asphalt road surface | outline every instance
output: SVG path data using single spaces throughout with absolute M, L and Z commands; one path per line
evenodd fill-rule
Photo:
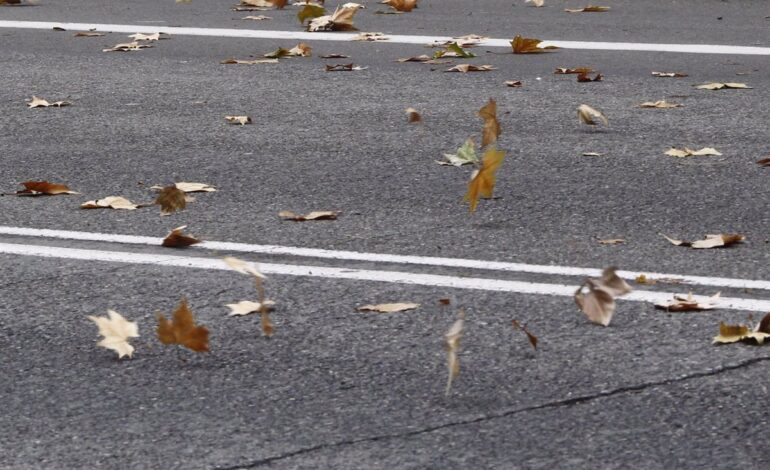
M 271 64 L 224 65 L 225 58 L 251 59 L 300 41 L 296 5 L 280 11 L 232 12 L 233 1 L 41 1 L 29 6 L 0 6 L 0 192 L 13 194 L 24 180 L 64 182 L 80 194 L 30 198 L 0 196 L 0 466 L 7 468 L 763 468 L 770 462 L 767 433 L 770 351 L 750 344 L 711 345 L 722 321 L 741 324 L 770 312 L 770 259 L 767 169 L 755 162 L 769 156 L 770 7 L 763 1 L 603 1 L 609 12 L 570 14 L 562 10 L 590 2 L 550 0 L 540 9 L 518 0 L 473 2 L 421 0 L 417 11 L 400 15 L 375 14 L 386 7 L 369 0 L 354 20 L 359 29 L 397 36 L 395 41 L 353 43 L 345 33 L 305 40 L 314 55 Z M 482 200 L 473 215 L 462 201 L 472 170 L 434 163 L 482 130 L 477 111 L 490 98 L 496 99 L 502 130 L 498 146 L 507 152 L 492 200 Z M 546 40 L 591 42 L 536 55 L 514 55 L 494 41 L 471 49 L 478 57 L 447 64 L 398 63 L 396 59 L 433 53 L 411 36 L 446 37 L 473 33 L 507 41 L 517 34 Z M 609 328 L 590 324 L 569 297 L 585 277 L 610 264 L 619 267 L 636 291 L 620 301 Z M 139 203 L 153 201 L 152 186 L 182 181 L 206 182 L 219 191 L 197 194 L 186 210 L 163 217 L 155 206 L 132 211 L 78 209 L 83 201 L 119 194 Z M 155 337 L 155 311 L 170 312 L 184 295 L 211 335 L 211 352 L 202 354 L 161 345 Z M 224 254 L 261 263 L 268 297 L 276 301 L 274 337 L 261 338 L 258 316 L 231 318 L 224 304 L 256 298 L 250 278 L 222 268 Z M 88 315 L 105 315 L 111 308 L 140 324 L 133 359 L 96 346 L 98 334 Z M 467 313 L 459 376 L 447 397 L 444 337 L 460 308 Z M 708 296 L 721 291 L 718 309 L 694 313 L 656 311 L 652 302 L 688 292 Z M 731 248 L 699 250 L 673 246 L 659 234 L 690 240 L 712 233 L 741 233 L 747 240 Z M 129 54 L 101 50 L 129 40 L 129 32 L 171 31 L 170 38 Z M 180 224 L 206 242 L 185 251 L 159 247 L 161 237 Z M 278 211 L 340 210 L 338 220 L 296 223 L 279 219 Z M 607 128 L 580 126 L 575 109 L 583 103 L 601 109 L 610 120 Z M 421 303 L 417 310 L 388 314 L 357 312 L 359 305 L 399 301 Z M 602 82 L 577 83 L 574 75 L 553 75 L 556 67 L 591 67 L 605 75 Z M 723 155 L 677 159 L 663 154 L 671 147 L 714 147 Z M 444 73 L 444 69 L 461 62 L 495 66 L 489 73 Z M 73 102 L 62 108 L 26 108 L 31 96 Z M 744 82 L 749 89 L 708 91 L 692 86 L 712 82 Z M 515 318 L 539 337 L 537 351 L 510 324 Z M 102 37 L 74 37 L 69 22 L 106 32 Z M 684 105 L 673 109 L 641 109 L 638 103 L 663 99 Z M 353 62 L 365 70 L 326 73 L 324 65 Z M 225 115 L 250 115 L 253 125 L 228 125 Z M 640 273 L 670 279 L 652 285 L 633 282 Z M 419 109 L 423 122 L 407 124 L 406 107 Z M 651 71 L 684 72 L 687 78 L 655 78 Z M 663 52 L 694 44 L 700 53 Z M 260 13 L 273 18 L 262 22 L 240 19 Z M 598 243 L 614 237 L 626 240 L 617 246 Z M 506 88 L 505 80 L 521 80 L 521 88 Z M 335 52 L 350 59 L 322 59 Z

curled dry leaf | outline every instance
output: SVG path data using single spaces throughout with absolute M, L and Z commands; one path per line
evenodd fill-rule
M 252 124 L 252 119 L 248 116 L 244 115 L 240 115 L 236 116 L 235 115 L 231 116 L 225 116 L 224 118 L 228 123 L 233 124 L 243 125 Z
M 468 34 L 468 35 L 453 37 L 454 41 L 461 47 L 474 47 L 490 39 L 488 37 L 475 34 Z
M 365 305 L 357 308 L 358 311 L 363 312 L 393 313 L 417 309 L 421 305 L 417 303 L 383 303 L 385 304 Z
M 411 12 L 417 5 L 418 0 L 382 0 L 380 3 L 388 5 L 400 12 Z
M 140 206 L 121 196 L 110 196 L 100 199 L 87 201 L 79 206 L 83 209 L 88 209 L 107 208 L 125 210 L 134 210 L 140 207 Z
M 259 302 L 247 301 L 244 300 L 237 303 L 225 304 L 232 311 L 227 315 L 232 316 L 242 316 L 263 311 L 263 304 Z M 271 300 L 264 300 L 264 307 L 268 312 L 274 309 L 275 302 Z
M 664 100 L 658 100 L 660 101 L 648 102 L 644 102 L 638 105 L 639 107 L 644 108 L 658 108 L 663 109 L 683 107 L 681 104 L 674 103 L 670 103 Z
M 525 3 L 533 3 L 533 6 L 537 7 L 541 7 L 544 6 L 544 0 L 526 0 Z
M 577 290 L 574 295 L 574 299 L 579 308 L 584 312 L 590 321 L 604 326 L 608 326 L 611 320 L 615 310 L 615 298 L 631 292 L 631 287 L 621 278 L 616 273 L 616 268 L 610 267 L 604 270 L 600 279 L 594 279 L 588 278 Z
M 407 115 L 409 123 L 420 122 L 422 121 L 422 118 L 419 112 L 414 108 L 409 107 L 405 111 Z
M 656 303 L 654 307 L 672 312 L 703 311 L 715 309 L 720 296 L 719 292 L 703 301 L 699 301 L 695 299 L 691 292 L 687 296 L 675 294 L 673 299 L 665 302 Z
M 367 42 L 386 41 L 391 39 L 382 32 L 362 32 L 350 40 L 355 41 L 363 41 Z
M 285 220 L 289 220 L 299 222 L 303 221 L 316 220 L 336 220 L 339 213 L 338 211 L 314 211 L 304 215 L 297 214 L 293 212 L 289 211 L 280 211 L 278 215 Z
M 73 194 L 80 194 L 73 191 L 71 191 L 67 185 L 58 183 L 51 183 L 47 181 L 29 181 L 20 183 L 26 188 L 15 193 L 17 196 L 31 196 L 50 195 Z
M 509 81 L 505 81 L 505 85 L 508 87 L 517 88 L 519 88 L 523 86 L 523 84 L 521 81 L 517 80 L 513 80 Z
M 761 345 L 764 343 L 765 339 L 770 338 L 770 313 L 767 313 L 756 327 L 752 327 L 749 325 L 730 325 L 720 322 L 720 327 L 719 334 L 713 339 L 713 343 L 718 344 L 725 344 L 739 342 L 739 341 Z
M 311 20 L 308 26 L 308 31 L 312 32 L 323 31 L 345 31 L 358 30 L 354 26 L 352 21 L 355 14 L 359 9 L 357 8 L 347 8 L 337 7 L 334 13 L 330 15 L 315 17 Z
M 590 5 L 585 7 L 574 9 L 565 9 L 564 11 L 571 13 L 590 12 L 605 12 L 610 10 L 610 7 L 606 6 L 598 6 Z
M 768 157 L 757 161 L 756 163 L 761 166 L 767 167 L 770 166 L 770 157 Z
M 445 45 L 445 50 L 434 52 L 433 59 L 453 57 L 451 58 L 473 58 L 477 55 L 469 51 L 464 50 L 457 42 L 451 42 Z
M 481 168 L 474 173 L 468 185 L 468 189 L 463 201 L 470 203 L 469 209 L 471 213 L 475 211 L 480 197 L 487 199 L 492 197 L 493 192 L 496 181 L 496 172 L 502 163 L 505 156 L 505 152 L 494 148 L 489 148 L 484 154 Z
M 170 37 L 168 34 L 159 32 L 155 32 L 157 33 L 149 34 L 137 33 L 127 36 L 135 41 L 157 41 L 163 39 L 169 39 Z
M 594 70 L 590 68 L 586 67 L 580 67 L 576 68 L 556 68 L 553 74 L 586 74 L 594 72 Z
M 161 211 L 161 215 L 169 215 L 175 212 L 185 209 L 187 201 L 184 191 L 180 190 L 173 185 L 162 188 L 155 200 L 154 204 L 160 205 Z
M 650 73 L 653 75 L 651 76 L 660 77 L 666 77 L 681 78 L 689 76 L 687 75 L 689 74 L 678 72 L 662 72 L 654 71 Z
M 626 243 L 626 240 L 622 238 L 617 238 L 615 239 L 602 239 L 598 240 L 599 244 L 604 245 L 617 245 Z
M 512 325 L 514 329 L 523 331 L 526 335 L 533 349 L 537 349 L 538 338 L 529 331 L 525 325 L 521 325 L 516 319 L 512 320 Z
M 364 5 L 352 2 L 349 2 L 342 5 L 342 8 L 351 8 L 362 9 L 366 9 L 366 7 Z M 324 3 L 322 0 L 321 3 Z
M 497 141 L 498 138 L 501 133 L 501 128 L 497 119 L 496 101 L 494 99 L 490 98 L 487 104 L 484 105 L 476 114 L 484 120 L 483 126 L 481 147 L 483 148 Z
M 209 333 L 208 329 L 204 326 L 196 325 L 191 311 L 188 306 L 186 299 L 182 298 L 179 305 L 173 313 L 171 321 L 167 320 L 159 311 L 156 315 L 158 321 L 157 334 L 160 341 L 165 345 L 178 344 L 183 346 L 196 352 L 205 352 L 209 351 L 209 343 L 208 339 Z
M 201 242 L 201 240 L 191 235 L 186 234 L 183 232 L 187 225 L 183 225 L 172 230 L 163 240 L 161 245 L 164 247 L 181 248 L 187 247 Z
M 724 83 L 717 82 L 713 83 L 709 83 L 700 85 L 696 85 L 695 88 L 700 89 L 710 90 L 731 89 L 751 89 L 746 84 L 742 83 Z
M 464 328 L 464 312 L 460 311 L 456 320 L 445 335 L 445 349 L 447 353 L 447 358 L 448 378 L 445 391 L 445 395 L 449 395 L 454 380 L 459 376 L 460 370 L 460 366 L 458 354 L 460 347 L 460 342 Z
M 139 50 L 153 47 L 150 45 L 144 44 L 134 41 L 135 42 L 117 44 L 111 48 L 103 49 L 103 52 L 128 52 L 139 51 Z
M 590 125 L 598 125 L 598 121 L 600 121 L 606 126 L 608 126 L 608 121 L 606 117 L 603 113 L 596 109 L 582 103 L 578 108 L 578 113 L 579 121 L 585 124 Z
M 100 37 L 105 35 L 105 33 L 98 32 L 94 31 L 88 31 L 86 32 L 77 32 L 72 35 L 75 37 Z
M 651 278 L 644 274 L 639 274 L 635 279 L 635 283 L 642 284 L 653 285 L 658 283 L 683 284 L 688 284 L 684 280 L 679 278 L 675 278 L 659 277 Z
M 320 56 L 320 58 L 325 59 L 334 59 L 345 58 L 349 58 L 349 56 L 344 54 L 332 53 L 333 54 L 328 54 Z
M 580 155 L 584 156 L 595 157 L 600 157 L 604 155 L 604 153 L 594 152 L 584 152 Z
M 232 257 L 224 257 L 223 260 L 230 268 L 240 273 L 253 276 L 259 279 L 267 279 L 257 268 L 253 263 L 249 263 L 240 259 Z
M 270 309 L 269 305 L 271 301 L 267 300 L 263 283 L 265 276 L 259 272 L 255 265 L 233 257 L 225 257 L 224 260 L 229 267 L 240 273 L 254 276 L 255 286 L 257 291 L 261 326 L 263 334 L 269 339 L 274 333 L 275 329 L 269 315 Z
M 714 148 L 708 148 L 704 147 L 699 150 L 693 150 L 686 147 L 680 150 L 681 149 L 671 148 L 665 152 L 665 155 L 680 158 L 695 156 L 721 156 L 722 154 Z
M 36 96 L 32 96 L 31 100 L 27 104 L 28 108 L 49 107 L 62 107 L 71 105 L 72 103 L 68 101 L 62 101 L 50 102 L 44 99 L 40 98 Z
M 22 1 L 23 0 L 0 0 L 0 5 L 21 5 Z
M 478 66 L 470 64 L 459 64 L 455 66 L 444 71 L 447 72 L 460 72 L 464 73 L 471 72 L 482 72 L 496 70 L 496 68 L 491 65 L 480 65 Z
M 345 71 L 357 71 L 364 70 L 368 67 L 357 66 L 352 63 L 344 64 L 326 65 L 324 69 L 328 72 Z
M 248 20 L 259 21 L 270 20 L 273 18 L 263 15 L 257 15 L 255 16 L 247 16 L 240 19 L 244 20 Z
M 124 356 L 132 357 L 134 347 L 128 343 L 128 338 L 139 337 L 137 323 L 128 321 L 123 316 L 117 312 L 112 310 L 108 310 L 109 317 L 101 317 L 89 316 L 88 318 L 98 325 L 99 332 L 104 338 L 97 343 L 98 346 L 113 350 L 118 353 L 120 359 Z
M 443 154 L 446 160 L 444 161 L 438 161 L 436 162 L 442 165 L 460 166 L 468 164 L 477 164 L 481 162 L 476 154 L 475 144 L 472 138 L 468 138 L 461 147 L 459 147 L 456 154 Z
M 298 13 L 297 17 L 301 24 L 304 24 L 306 20 L 311 20 L 316 18 L 323 17 L 326 13 L 324 7 L 320 5 L 307 3 Z
M 198 192 L 215 192 L 216 188 L 210 185 L 204 183 L 190 182 L 179 182 L 174 185 L 177 189 L 184 191 L 185 193 Z
M 256 59 L 252 60 L 248 59 L 241 59 L 229 58 L 219 62 L 222 64 L 232 64 L 245 65 L 268 64 L 276 64 L 279 62 L 278 59 Z
M 299 43 L 288 51 L 288 56 L 293 57 L 310 57 L 312 54 L 312 48 L 307 44 L 303 43 Z
M 579 73 L 577 76 L 577 82 L 596 82 L 603 81 L 603 75 L 600 73 L 596 73 L 594 77 L 590 77 L 588 73 L 586 72 L 582 72 L 584 73 Z
M 551 45 L 549 46 L 539 46 L 544 41 L 533 38 L 525 38 L 517 34 L 511 42 L 512 49 L 514 54 L 522 54 L 541 53 L 548 52 L 555 49 L 559 48 Z
M 723 247 L 727 247 L 744 241 L 746 236 L 739 234 L 707 234 L 703 240 L 691 241 L 677 240 L 662 234 L 661 235 L 671 243 L 677 246 L 681 246 L 690 247 L 696 249 L 705 249 Z

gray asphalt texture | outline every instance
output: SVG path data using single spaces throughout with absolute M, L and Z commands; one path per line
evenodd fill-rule
M 496 71 L 473 74 L 442 73 L 447 66 L 394 62 L 432 51 L 419 45 L 310 41 L 314 56 L 252 66 L 219 64 L 226 57 L 250 58 L 297 42 L 175 36 L 136 53 L 102 53 L 102 49 L 128 40 L 124 34 L 75 39 L 70 32 L 0 28 L 0 62 L 4 83 L 0 97 L 0 192 L 14 192 L 22 180 L 64 181 L 82 195 L 35 198 L 0 197 L 0 225 L 159 236 L 180 225 L 209 240 L 591 267 L 618 265 L 622 269 L 769 280 L 768 172 L 754 162 L 770 155 L 767 139 L 769 70 L 767 57 L 566 50 L 518 57 L 503 49 L 478 47 L 470 63 L 495 65 Z M 743 322 L 748 311 L 667 314 L 639 302 L 621 302 L 609 328 L 590 325 L 567 298 L 280 276 L 267 279 L 268 296 L 277 301 L 275 337 L 260 338 L 256 317 L 228 318 L 224 304 L 254 297 L 250 279 L 237 273 L 0 255 L 0 401 L 0 466 L 7 468 L 688 468 L 765 467 L 768 463 L 767 350 L 746 345 L 711 346 L 720 321 Z M 405 34 L 484 34 L 504 39 L 517 34 L 550 39 L 770 46 L 767 4 L 751 1 L 606 1 L 609 13 L 569 15 L 561 10 L 589 3 L 548 0 L 546 9 L 523 6 L 523 1 L 447 2 L 423 0 L 415 13 L 377 16 L 375 1 L 355 17 L 360 30 Z M 144 0 L 132 2 L 61 1 L 26 7 L 0 7 L 0 19 L 297 30 L 296 9 L 264 13 L 274 20 L 249 23 L 225 1 L 182 4 Z M 473 216 L 461 202 L 472 169 L 443 167 L 433 163 L 482 129 L 476 112 L 490 97 L 497 100 L 502 130 L 499 146 L 507 152 L 493 200 L 482 201 Z M 162 218 L 154 207 L 133 212 L 78 210 L 82 201 L 119 194 L 141 203 L 154 198 L 150 185 L 199 180 L 220 188 L 217 193 L 199 194 L 186 211 Z M 154 337 L 155 311 L 170 312 L 185 294 L 197 318 L 211 330 L 212 352 L 204 355 L 163 347 Z M 109 307 L 140 323 L 134 359 L 117 361 L 111 351 L 95 347 L 97 332 L 87 315 L 104 315 Z M 461 357 L 462 371 L 449 398 L 444 396 L 446 370 L 442 339 L 460 306 L 469 316 Z M 692 240 L 707 233 L 740 232 L 748 238 L 742 245 L 724 250 L 692 250 L 671 246 L 658 233 Z M 394 266 L 387 269 L 571 284 L 577 279 Z M 277 211 L 340 210 L 337 221 L 297 224 L 279 220 Z M 574 111 L 581 102 L 601 109 L 611 120 L 608 130 L 580 127 Z M 357 313 L 357 305 L 393 301 L 420 302 L 417 311 L 386 315 Z M 679 160 L 663 155 L 670 146 L 715 147 L 725 155 Z M 552 75 L 556 66 L 600 69 L 604 82 L 577 83 L 574 76 Z M 0 241 L 128 251 L 133 247 L 0 237 Z M 61 109 L 27 109 L 24 101 L 33 95 L 75 103 Z M 704 91 L 691 85 L 715 81 L 746 82 L 752 90 Z M 537 352 L 509 325 L 515 318 L 541 337 Z M 671 110 L 639 109 L 636 104 L 662 98 L 685 105 Z M 369 68 L 358 72 L 325 73 L 323 64 L 352 62 Z M 328 265 L 327 261 L 241 256 L 249 260 Z M 248 113 L 255 124 L 232 127 L 222 117 Z M 424 123 L 406 124 L 405 107 L 421 110 Z M 767 292 L 723 291 L 723 295 L 767 299 Z M 654 78 L 652 70 L 687 72 L 687 78 Z M 600 246 L 596 238 L 626 238 L 624 246 Z M 323 60 L 327 53 L 346 53 L 351 59 Z M 686 285 L 638 288 L 687 291 Z M 514 78 L 525 84 L 516 90 L 503 85 Z M 159 248 L 135 248 L 141 252 L 169 254 Z M 455 304 L 447 309 L 437 301 L 449 296 Z M 199 250 L 173 253 L 216 257 Z M 716 289 L 695 287 L 695 293 L 712 294 Z

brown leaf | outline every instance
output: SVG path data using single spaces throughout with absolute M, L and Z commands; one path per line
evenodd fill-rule
M 22 0 L 0 0 L 0 5 L 20 5 Z
M 521 325 L 518 321 L 514 319 L 512 323 L 513 328 L 519 330 L 523 331 L 526 335 L 530 343 L 535 351 L 537 348 L 538 338 L 534 335 L 527 329 L 525 325 Z
M 415 109 L 410 107 L 406 109 L 406 113 L 408 117 L 408 123 L 421 122 L 422 118 L 419 112 Z
M 651 74 L 656 77 L 666 77 L 681 78 L 689 76 L 687 75 L 689 74 L 678 72 L 663 72 L 653 71 Z
M 498 138 L 501 133 L 501 128 L 497 119 L 496 101 L 494 99 L 490 98 L 487 104 L 482 107 L 476 114 L 483 119 L 484 123 L 483 127 L 481 147 L 483 148 L 497 141 Z
M 770 334 L 770 313 L 767 313 L 762 319 L 758 325 L 756 329 L 756 331 L 763 333 Z
M 379 3 L 388 5 L 400 12 L 410 12 L 417 7 L 418 0 L 384 0 Z
M 758 345 L 762 345 L 765 339 L 770 338 L 770 333 L 761 330 L 761 325 L 767 317 L 764 317 L 757 329 L 753 329 L 747 325 L 730 325 L 720 322 L 720 326 L 719 335 L 713 338 L 713 343 L 718 344 L 725 344 L 739 342 L 739 341 Z
M 608 326 L 611 320 L 615 310 L 615 298 L 631 292 L 630 286 L 616 274 L 616 268 L 611 267 L 604 270 L 600 279 L 586 279 L 584 283 L 578 288 L 574 295 L 574 299 L 579 308 L 584 312 L 590 321 L 604 326 Z
M 312 54 L 312 48 L 307 44 L 303 43 L 299 43 L 288 51 L 288 55 L 291 57 L 310 57 Z
M 184 225 L 173 229 L 163 240 L 161 245 L 164 247 L 182 248 L 200 243 L 202 241 L 191 235 L 185 234 L 182 232 L 188 226 Z
M 327 59 L 345 58 L 349 58 L 349 56 L 344 54 L 332 53 L 333 54 L 329 54 L 320 56 L 320 58 Z
M 745 236 L 738 234 L 707 234 L 704 239 L 695 241 L 688 241 L 673 239 L 663 234 L 659 234 L 675 245 L 689 247 L 697 249 L 705 249 L 721 247 L 726 247 L 745 241 Z
M 761 166 L 770 166 L 770 157 L 766 157 L 768 158 L 764 158 L 756 162 L 758 164 Z
M 618 239 L 602 239 L 598 240 L 601 245 L 614 245 L 623 244 L 627 241 L 626 240 L 621 238 L 616 238 Z
M 522 87 L 523 85 L 524 84 L 520 81 L 516 80 L 511 80 L 513 81 L 506 81 L 505 84 L 507 87 L 518 88 Z
M 579 73 L 577 76 L 577 82 L 594 82 L 603 81 L 603 75 L 600 73 L 596 73 L 594 77 L 592 78 L 590 77 L 588 73 Z
M 598 6 L 590 5 L 582 8 L 572 9 L 565 9 L 564 11 L 571 13 L 588 12 L 605 12 L 611 9 L 607 6 Z
M 89 31 L 85 32 L 77 32 L 72 36 L 77 37 L 100 37 L 105 35 L 104 33 L 92 31 Z
M 47 181 L 28 181 L 21 183 L 25 189 L 16 192 L 15 194 L 21 196 L 59 195 L 64 194 L 79 194 L 69 189 L 67 185 L 56 183 L 51 183 Z
M 447 358 L 448 378 L 445 393 L 448 397 L 454 380 L 459 376 L 460 370 L 460 366 L 458 354 L 460 347 L 460 342 L 464 328 L 464 312 L 460 311 L 456 320 L 445 335 L 445 349 L 447 353 Z
M 471 72 L 482 72 L 496 70 L 496 68 L 491 65 L 480 65 L 478 66 L 470 64 L 459 64 L 449 69 L 445 70 L 445 72 L 460 72 L 464 73 Z
M 289 211 L 280 211 L 278 215 L 285 220 L 289 220 L 299 222 L 313 220 L 336 220 L 339 213 L 338 211 L 314 211 L 304 215 L 297 214 L 293 212 Z
M 381 313 L 393 313 L 411 310 L 416 309 L 421 305 L 417 303 L 385 303 L 383 304 L 369 305 L 365 305 L 357 308 L 358 311 L 363 312 L 368 312 L 366 311 Z
M 44 99 L 34 96 L 32 96 L 31 100 L 27 104 L 29 108 L 48 107 L 62 107 L 71 105 L 72 103 L 68 101 L 62 101 L 50 102 Z
M 550 50 L 559 49 L 555 46 L 546 46 L 542 47 L 538 46 L 544 41 L 538 39 L 530 38 L 525 38 L 519 35 L 517 35 L 511 42 L 512 49 L 514 54 L 525 54 L 550 52 Z
M 554 74 L 586 74 L 594 72 L 594 70 L 590 68 L 586 67 L 579 67 L 577 68 L 559 68 L 555 69 Z
M 357 7 L 353 8 L 346 8 L 339 5 L 332 15 L 328 15 L 316 17 L 311 20 L 308 25 L 308 31 L 312 32 L 321 31 L 346 31 L 357 30 L 353 24 L 353 18 L 355 14 L 359 9 Z
M 164 345 L 178 344 L 186 347 L 196 352 L 205 352 L 209 351 L 209 345 L 208 340 L 209 332 L 207 328 L 203 326 L 196 326 L 192 313 L 189 308 L 186 299 L 182 298 L 178 307 L 173 313 L 172 321 L 168 321 L 160 312 L 156 314 L 158 322 L 157 333 L 159 339 Z
M 475 172 L 468 185 L 468 190 L 463 201 L 470 202 L 470 213 L 475 211 L 480 197 L 488 199 L 492 197 L 493 192 L 496 181 L 496 172 L 502 163 L 505 156 L 505 152 L 494 148 L 489 148 L 485 153 L 483 157 L 481 168 Z
M 161 206 L 161 215 L 169 215 L 175 212 L 185 209 L 187 201 L 184 191 L 180 190 L 175 185 L 163 187 L 159 193 L 154 203 Z
M 679 295 L 674 295 L 673 299 L 666 302 L 656 303 L 654 307 L 672 312 L 681 312 L 696 311 L 711 310 L 716 308 L 715 303 L 719 300 L 720 296 L 719 292 L 712 296 L 706 301 L 700 302 L 694 298 L 691 292 L 687 296 Z

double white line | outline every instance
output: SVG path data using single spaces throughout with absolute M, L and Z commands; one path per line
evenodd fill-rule
M 191 250 L 231 253 L 249 253 L 335 260 L 457 268 L 504 272 L 586 277 L 600 275 L 600 269 L 485 261 L 469 259 L 397 255 L 279 246 L 208 241 L 192 246 Z M 540 295 L 572 296 L 577 286 L 551 283 L 540 283 L 489 278 L 437 275 L 384 270 L 365 270 L 352 268 L 287 264 L 260 263 L 259 268 L 265 274 L 305 276 L 363 281 L 370 281 L 429 286 L 457 289 L 468 289 Z M 57 258 L 215 270 L 230 270 L 221 259 L 215 258 L 70 248 L 32 244 L 0 243 L 0 253 L 49 258 Z M 160 246 L 162 238 L 99 233 L 0 226 L 0 235 L 135 245 Z M 675 279 L 688 284 L 702 286 L 770 290 L 770 281 L 628 271 L 619 271 L 619 276 L 632 280 L 643 273 L 648 279 Z M 722 297 L 717 304 L 719 308 L 755 311 L 770 311 L 770 300 Z M 674 293 L 668 292 L 637 290 L 626 296 L 622 300 L 649 302 L 661 302 L 671 299 Z M 706 300 L 704 296 L 695 299 Z

